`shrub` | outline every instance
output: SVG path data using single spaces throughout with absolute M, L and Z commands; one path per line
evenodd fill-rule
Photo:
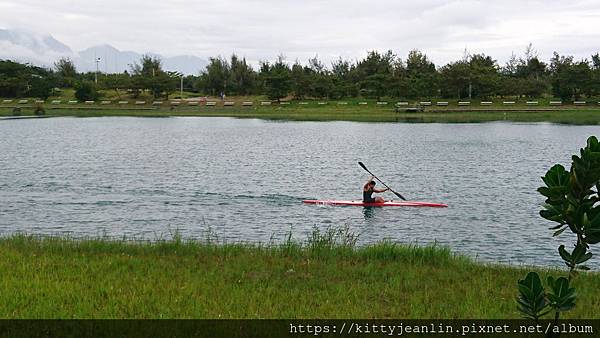
M 571 251 L 563 245 L 559 245 L 558 252 L 568 268 L 568 277 L 560 277 L 556 279 L 550 275 L 547 279 L 547 290 L 543 285 L 539 275 L 534 272 L 529 272 L 525 279 L 518 281 L 519 295 L 517 299 L 518 309 L 525 317 L 536 320 L 549 313 L 554 312 L 555 325 L 557 325 L 560 313 L 570 310 L 575 307 L 576 299 L 576 291 L 570 285 L 579 270 L 590 270 L 584 263 L 592 257 L 590 245 L 600 243 L 600 144 L 596 137 L 592 136 L 588 138 L 586 147 L 580 150 L 580 156 L 573 155 L 571 167 L 568 172 L 560 163 L 553 166 L 542 179 L 546 185 L 537 189 L 546 199 L 544 207 L 540 212 L 541 217 L 559 224 L 549 229 L 556 231 L 552 236 L 557 236 L 568 230 L 576 236 L 577 240 Z
M 76 84 L 75 89 L 75 97 L 80 101 L 93 101 L 97 100 L 100 96 L 98 92 L 94 83 L 89 81 L 83 81 Z
M 45 110 L 42 104 L 36 104 L 35 108 L 34 109 L 34 114 L 39 115 L 43 115 L 45 114 Z

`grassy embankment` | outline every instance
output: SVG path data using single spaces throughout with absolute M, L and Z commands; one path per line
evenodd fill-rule
M 344 106 L 332 101 L 321 105 L 316 101 L 307 101 L 301 105 L 297 100 L 285 105 L 274 104 L 270 106 L 260 106 L 261 97 L 248 97 L 246 98 L 230 98 L 237 104 L 232 107 L 224 107 L 218 99 L 208 98 L 217 102 L 216 107 L 198 106 L 182 106 L 170 108 L 167 101 L 160 106 L 151 106 L 151 100 L 144 105 L 134 105 L 132 100 L 129 105 L 69 105 L 63 104 L 59 105 L 43 104 L 47 115 L 87 117 L 110 116 L 166 117 L 171 116 L 214 116 L 286 120 L 319 121 L 340 120 L 374 122 L 431 122 L 454 123 L 499 121 L 532 122 L 547 122 L 567 124 L 582 124 L 593 125 L 600 124 L 600 106 L 591 102 L 584 106 L 565 105 L 561 106 L 550 106 L 542 100 L 538 106 L 529 106 L 524 102 L 518 102 L 514 105 L 505 106 L 500 102 L 496 102 L 491 106 L 480 106 L 477 101 L 466 107 L 459 107 L 454 101 L 447 107 L 426 107 L 424 112 L 394 112 L 393 100 L 387 105 L 377 105 L 375 101 L 366 101 L 368 105 L 358 105 L 359 100 L 349 100 Z M 12 116 L 14 105 L 0 105 L 0 116 Z M 33 115 L 33 105 L 22 105 L 22 115 Z M 240 103 L 247 100 L 254 101 L 254 107 L 242 107 Z
M 0 239 L 0 317 L 5 318 L 496 318 L 518 318 L 515 302 L 517 280 L 524 277 L 528 269 L 503 266 L 485 265 L 451 253 L 448 249 L 437 246 L 420 247 L 395 245 L 389 242 L 358 248 L 353 245 L 355 240 L 338 232 L 315 233 L 304 245 L 290 241 L 280 245 L 217 244 L 213 242 L 186 242 L 178 239 L 148 243 L 107 240 L 75 240 L 62 238 L 36 238 L 20 235 Z M 597 318 L 600 308 L 597 292 L 600 288 L 600 273 L 583 273 L 575 279 L 578 295 L 577 307 L 563 317 L 570 318 Z M 542 274 L 565 275 L 564 271 L 537 270 Z

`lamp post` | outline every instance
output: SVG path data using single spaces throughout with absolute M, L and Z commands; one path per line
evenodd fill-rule
M 183 86 L 184 74 L 181 72 L 171 72 L 172 76 L 175 77 L 175 76 L 180 77 L 180 98 L 183 99 Z
M 180 98 L 183 98 L 183 81 L 184 79 L 183 74 L 181 74 L 180 79 L 181 79 L 180 86 Z
M 95 82 L 96 85 L 98 81 L 99 64 L 99 63 L 101 59 L 100 57 L 97 57 L 95 61 L 96 65 Z

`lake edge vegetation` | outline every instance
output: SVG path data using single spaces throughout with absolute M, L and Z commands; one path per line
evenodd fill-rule
M 494 109 L 485 110 L 469 109 L 456 111 L 438 110 L 428 110 L 416 112 L 395 111 L 391 108 L 371 107 L 332 106 L 328 107 L 311 106 L 261 107 L 199 107 L 191 108 L 187 107 L 168 109 L 163 107 L 157 108 L 142 109 L 115 107 L 104 107 L 95 109 L 88 107 L 43 106 L 17 107 L 0 107 L 0 118 L 18 118 L 67 116 L 74 117 L 216 117 L 253 118 L 267 120 L 302 121 L 343 121 L 366 122 L 397 122 L 420 123 L 478 123 L 498 121 L 523 122 L 529 123 L 542 122 L 576 125 L 600 125 L 600 108 L 573 108 L 567 107 L 551 110 L 532 110 L 526 111 Z
M 433 243 L 425 246 L 398 244 L 386 240 L 370 245 L 356 246 L 357 237 L 345 227 L 315 229 L 304 242 L 294 241 L 290 234 L 281 244 L 226 243 L 211 235 L 200 241 L 184 240 L 176 233 L 172 239 L 148 242 L 108 239 L 77 239 L 65 237 L 43 237 L 20 234 L 0 238 L 0 317 L 5 318 L 437 318 L 518 318 L 514 288 L 516 281 L 529 267 L 491 265 L 453 254 L 448 248 Z M 600 286 L 600 275 L 596 272 L 580 273 L 581 286 L 578 290 L 580 303 L 566 318 L 594 318 L 600 309 L 600 303 L 595 295 Z M 543 277 L 555 273 L 556 269 L 534 268 Z

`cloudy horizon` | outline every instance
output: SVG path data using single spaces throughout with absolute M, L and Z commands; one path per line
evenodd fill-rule
M 557 1 L 498 1 L 452 0 L 393 1 L 335 0 L 326 2 L 311 0 L 301 2 L 266 0 L 203 2 L 194 2 L 182 0 L 157 3 L 137 0 L 90 2 L 75 7 L 72 1 L 58 0 L 49 4 L 42 1 L 22 1 L 2 0 L 0 4 L 0 28 L 21 30 L 51 35 L 61 42 L 78 51 L 97 45 L 108 44 L 121 50 L 142 53 L 156 53 L 166 56 L 193 55 L 205 58 L 219 56 L 227 57 L 234 53 L 255 65 L 261 60 L 272 60 L 282 53 L 290 63 L 298 60 L 303 63 L 317 55 L 326 65 L 338 58 L 353 60 L 363 58 L 369 50 L 385 51 L 391 50 L 403 60 L 411 49 L 420 49 L 438 66 L 460 59 L 465 51 L 490 55 L 502 66 L 513 54 L 522 55 L 530 42 L 542 60 L 549 61 L 554 51 L 580 59 L 588 58 L 599 50 L 600 34 L 596 28 L 600 18 L 600 2 L 587 0 L 565 2 Z

